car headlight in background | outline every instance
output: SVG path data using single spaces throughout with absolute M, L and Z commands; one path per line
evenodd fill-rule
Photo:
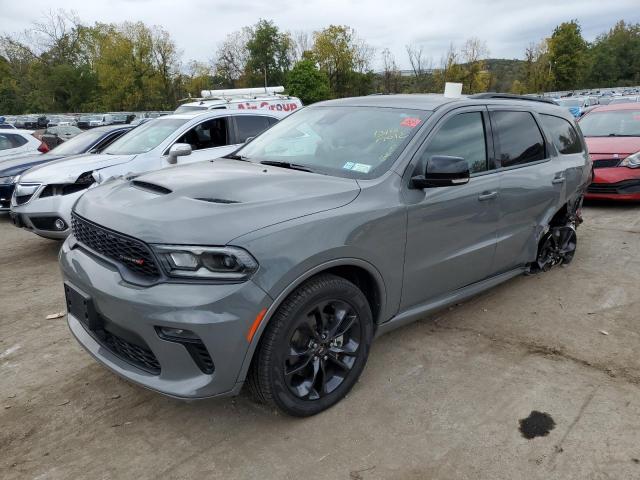
M 636 152 L 622 160 L 622 161 L 619 166 L 623 166 L 631 168 L 639 168 L 640 166 L 640 152 Z
M 0 185 L 3 185 L 16 184 L 19 182 L 20 176 L 21 175 L 18 175 L 14 176 L 0 177 Z
M 256 260 L 245 250 L 235 247 L 211 247 L 168 245 L 153 245 L 154 250 L 160 258 L 165 269 L 170 276 L 182 278 L 205 279 L 225 281 L 243 281 L 250 277 L 258 268 Z

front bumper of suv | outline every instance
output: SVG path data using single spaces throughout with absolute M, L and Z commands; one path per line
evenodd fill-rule
M 47 185 L 36 183 L 25 184 L 21 183 L 16 186 L 11 199 L 11 216 L 14 224 L 18 227 L 26 229 L 42 237 L 57 240 L 65 239 L 71 232 L 71 210 L 77 199 L 84 193 L 86 189 L 63 195 L 48 195 Z M 55 223 L 59 218 L 64 224 Z
M 149 286 L 135 285 L 124 280 L 119 265 L 93 251 L 77 241 L 72 234 L 62 246 L 59 257 L 68 302 L 87 301 L 93 320 L 89 321 L 72 306 L 68 304 L 68 324 L 75 337 L 93 357 L 119 375 L 133 382 L 166 395 L 179 398 L 203 398 L 236 394 L 242 386 L 240 375 L 250 345 L 247 334 L 260 311 L 271 304 L 271 298 L 252 281 L 236 284 L 184 283 L 159 282 Z M 170 329 L 189 332 L 189 341 L 165 334 Z

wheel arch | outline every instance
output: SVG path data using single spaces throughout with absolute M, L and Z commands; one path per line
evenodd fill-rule
M 361 259 L 353 258 L 342 258 L 328 261 L 308 270 L 300 275 L 281 292 L 277 296 L 267 310 L 247 349 L 243 363 L 237 379 L 238 383 L 245 381 L 248 372 L 253 358 L 265 330 L 271 319 L 282 303 L 294 290 L 307 280 L 320 274 L 332 274 L 347 279 L 356 285 L 363 293 L 369 302 L 374 323 L 374 333 L 384 313 L 387 304 L 385 284 L 382 275 L 372 264 Z

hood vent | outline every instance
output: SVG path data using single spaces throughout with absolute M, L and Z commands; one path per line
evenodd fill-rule
M 232 200 L 216 198 L 195 198 L 196 200 L 213 203 L 226 204 L 233 204 L 240 203 L 240 202 Z
M 172 193 L 172 190 L 162 186 L 142 181 L 134 180 L 131 183 L 135 186 L 142 189 L 150 191 L 155 193 L 164 195 Z

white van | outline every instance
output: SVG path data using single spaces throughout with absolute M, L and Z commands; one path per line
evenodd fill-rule
M 284 91 L 284 87 L 280 86 L 274 87 L 250 88 L 215 90 L 201 90 L 202 97 L 191 102 L 180 105 L 175 111 L 175 113 L 182 113 L 192 111 L 218 109 L 227 109 L 254 110 L 265 109 L 286 113 L 290 113 L 303 106 L 299 98 L 285 95 L 281 95 Z

